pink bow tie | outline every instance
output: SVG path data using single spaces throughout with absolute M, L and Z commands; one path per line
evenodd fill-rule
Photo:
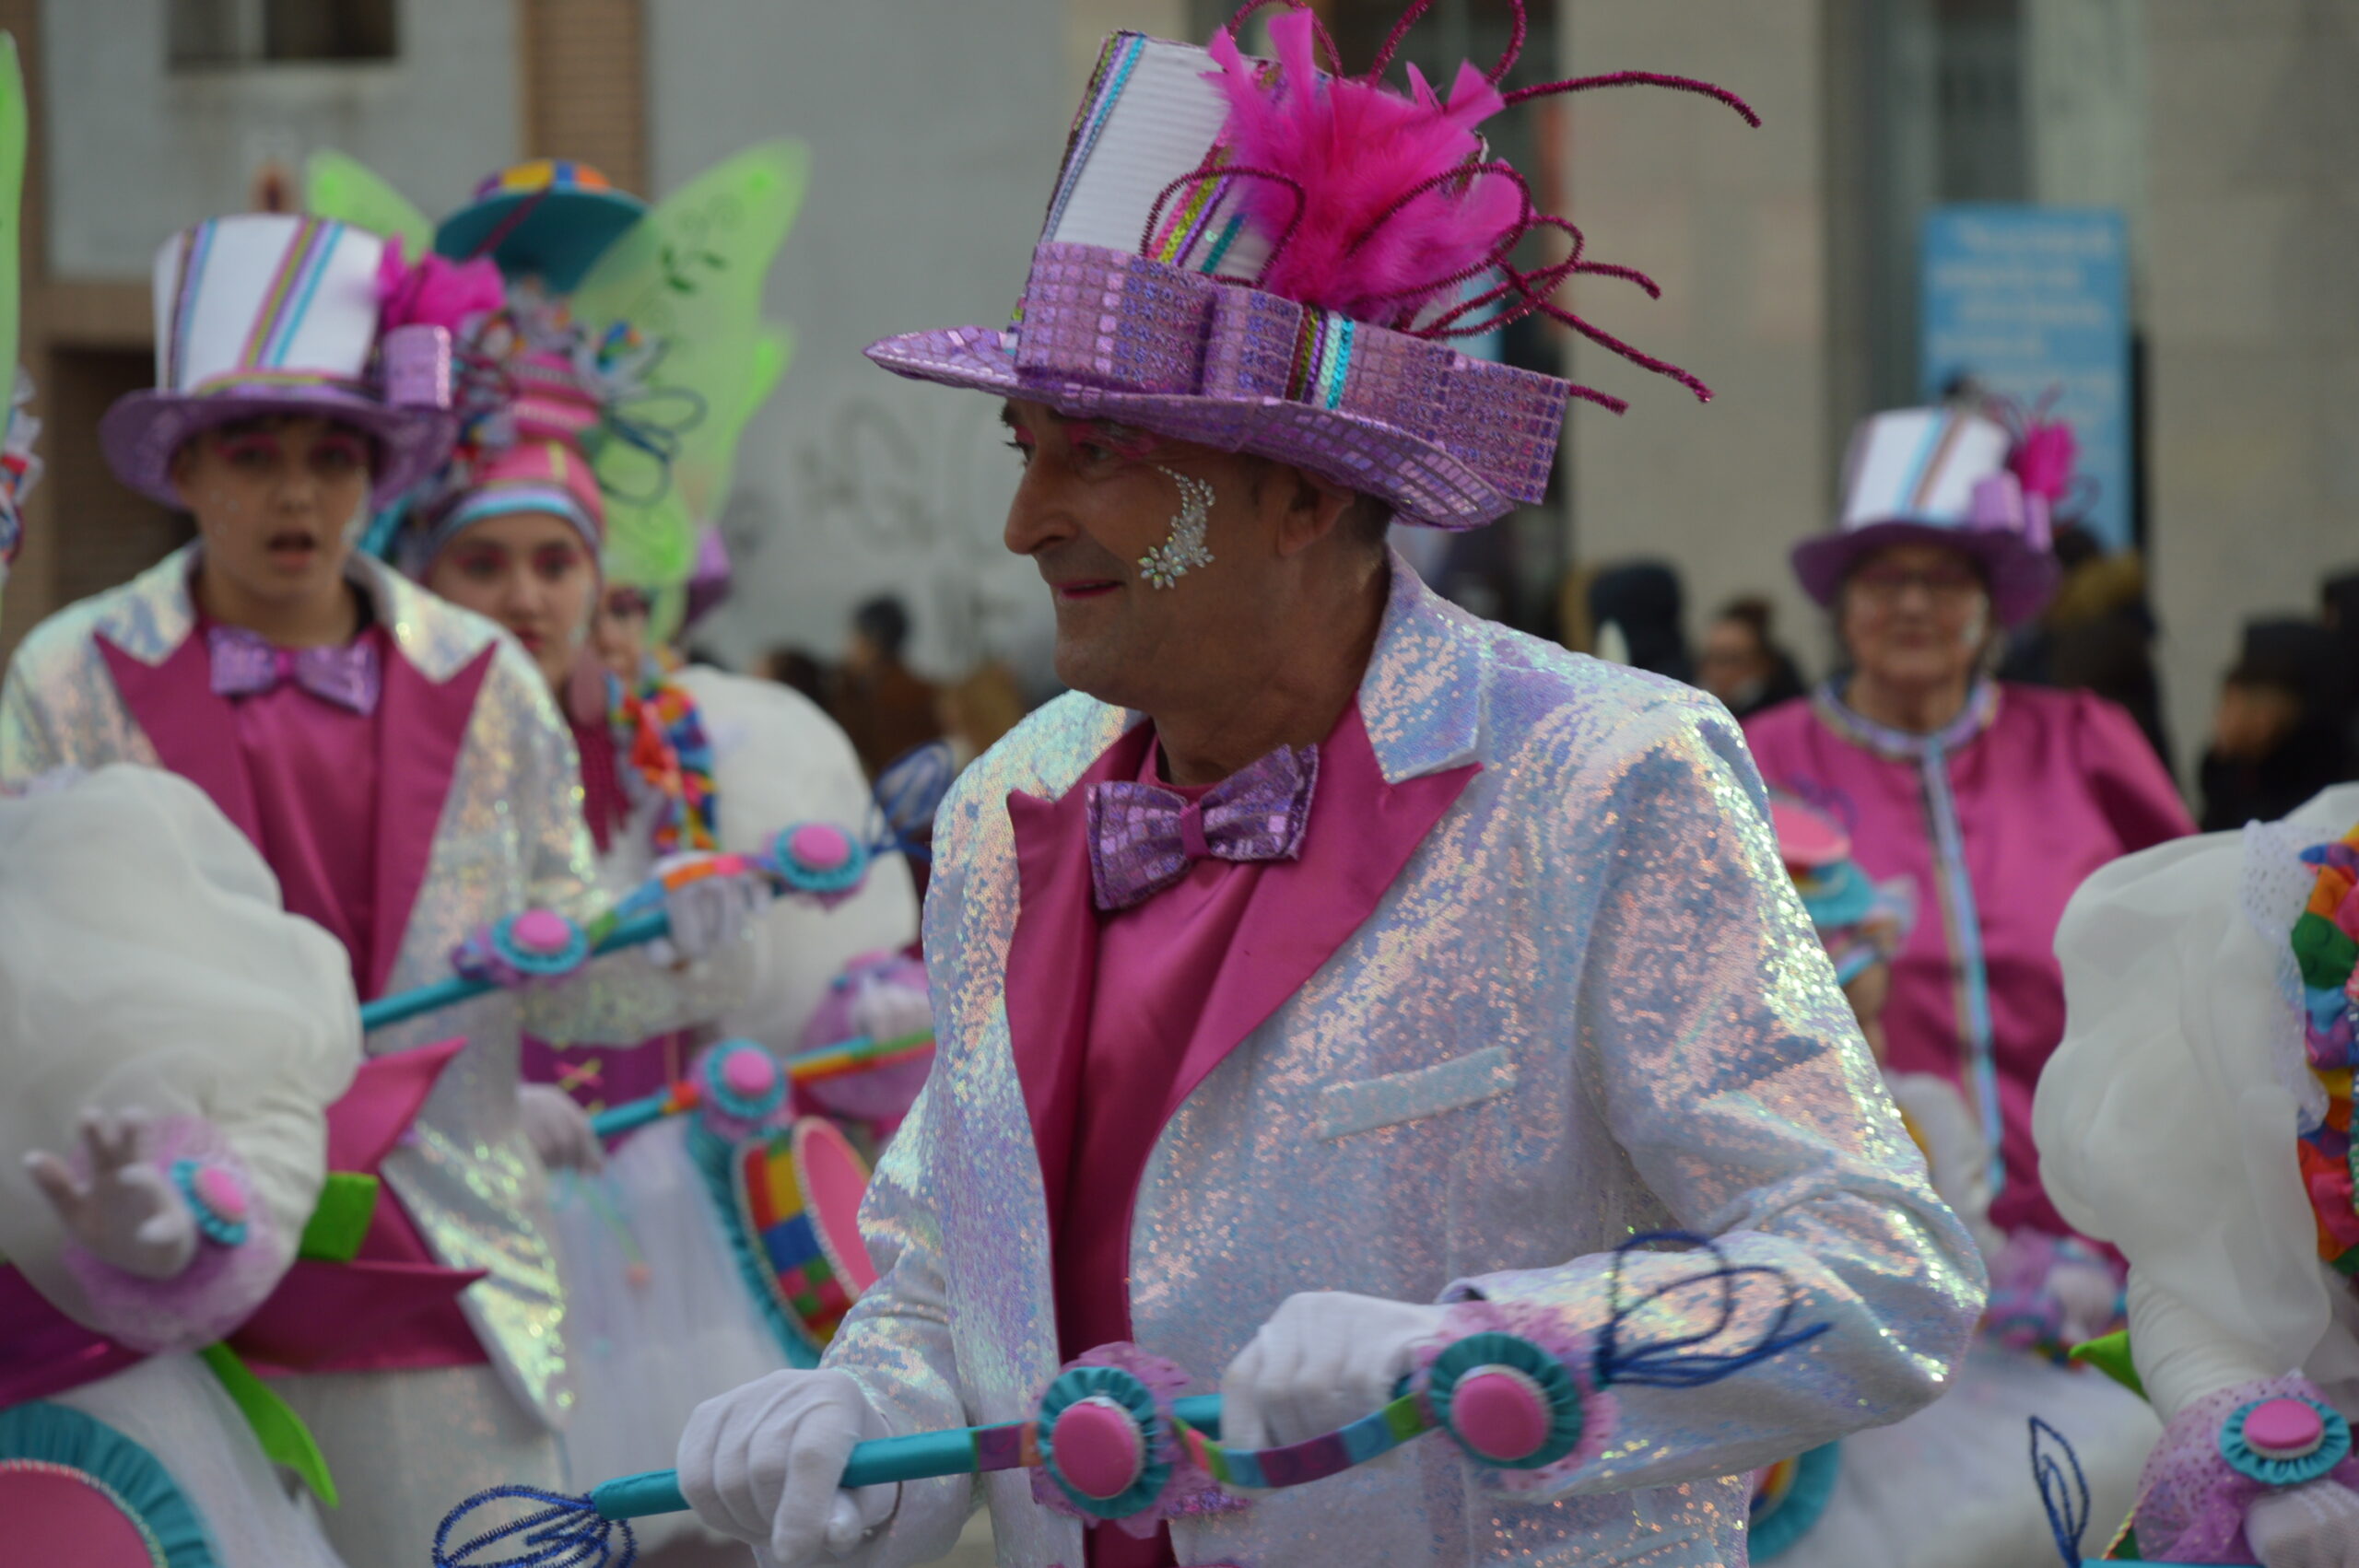
M 1317 747 L 1279 748 L 1211 789 L 1197 802 L 1155 783 L 1109 781 L 1092 785 L 1087 804 L 1093 889 L 1097 908 L 1109 912 L 1134 907 L 1182 880 L 1194 861 L 1208 857 L 1238 862 L 1294 860 L 1300 854 L 1318 772 Z
M 234 698 L 267 693 L 288 680 L 315 697 L 362 715 L 372 713 L 380 696 L 381 673 L 376 644 L 365 638 L 341 646 L 285 649 L 246 628 L 217 626 L 206 630 L 211 661 L 211 688 L 217 695 Z

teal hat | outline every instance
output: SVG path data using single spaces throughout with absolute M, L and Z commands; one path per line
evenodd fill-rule
M 572 293 L 604 252 L 649 211 L 645 203 L 620 190 L 594 168 L 570 160 L 536 159 L 499 170 L 479 182 L 471 203 L 445 218 L 435 232 L 435 251 L 456 262 L 488 253 L 507 277 L 537 276 L 551 295 Z

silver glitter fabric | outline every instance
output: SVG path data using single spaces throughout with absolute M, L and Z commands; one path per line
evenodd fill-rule
M 1966 1232 L 1932 1193 L 1778 860 L 1758 778 L 1727 711 L 1690 688 L 1585 658 L 1471 617 L 1434 597 L 1396 556 L 1392 597 L 1359 704 L 1387 779 L 1483 765 L 1367 919 L 1293 997 L 1215 1068 L 1156 1139 L 1134 1209 L 1130 1283 L 1136 1340 L 1212 1384 L 1287 1294 L 1327 1288 L 1426 1302 L 1476 1295 L 1540 1305 L 1580 1331 L 1607 1318 L 1607 1254 L 1635 1232 L 1672 1226 L 1719 1235 L 1731 1261 L 1772 1268 L 1792 1287 L 1795 1319 L 1829 1331 L 1767 1363 L 1696 1390 L 1619 1387 L 1620 1428 L 1604 1453 L 1552 1490 L 1505 1492 L 1439 1439 L 1303 1489 L 1256 1495 L 1250 1512 L 1173 1523 L 1180 1562 L 1295 1565 L 1638 1563 L 1698 1568 L 1743 1561 L 1747 1469 L 1918 1408 L 1942 1390 L 1984 1300 L 1983 1270 Z M 925 930 L 941 1047 L 933 1076 L 874 1182 L 862 1221 L 885 1279 L 856 1305 L 827 1358 L 859 1379 L 897 1430 L 1024 1418 L 1058 1363 L 1041 1178 L 1009 1038 L 1002 981 L 1020 894 L 1006 794 L 1059 795 L 1137 717 L 1074 695 L 1050 705 L 961 778 L 940 814 Z M 1080 1563 L 1079 1525 L 1034 1507 L 1022 1475 L 985 1481 L 1003 1564 Z M 947 1545 L 978 1487 L 954 1480 L 910 1484 L 866 1563 L 920 1562 Z M 1708 1328 L 1716 1290 L 1674 1295 L 1631 1326 L 1649 1340 Z M 1693 1274 L 1695 1259 L 1663 1252 L 1625 1269 L 1625 1294 Z M 1734 1330 L 1758 1329 L 1775 1293 L 1760 1280 L 1743 1289 Z
M 381 1170 L 440 1261 L 489 1271 L 460 1301 L 515 1396 L 550 1429 L 561 1426 L 574 1398 L 556 1261 L 548 1237 L 545 1173 L 524 1141 L 518 1117 L 520 1027 L 554 1041 L 622 1045 L 726 1010 L 745 983 L 742 967 L 721 964 L 679 976 L 628 953 L 603 961 L 569 984 L 516 997 L 497 995 L 367 1036 L 372 1056 L 463 1035 L 468 1039 L 417 1117 L 413 1140 L 386 1158 Z M 387 989 L 398 992 L 448 977 L 450 950 L 475 926 L 530 906 L 585 919 L 596 913 L 591 846 L 580 807 L 578 762 L 544 680 L 527 657 L 489 622 L 435 598 L 372 560 L 357 557 L 350 570 L 403 656 L 430 681 L 446 681 L 494 644 Z M 158 766 L 157 751 L 124 706 L 94 638 L 100 634 L 131 657 L 160 663 L 192 633 L 192 545 L 121 587 L 68 608 L 34 628 L 16 654 L 0 694 L 0 782 L 19 783 L 55 767 L 123 762 Z M 422 1432 L 387 1434 L 388 1442 L 437 1440 Z

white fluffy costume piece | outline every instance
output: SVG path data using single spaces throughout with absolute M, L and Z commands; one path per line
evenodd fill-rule
M 171 1344 L 173 1281 L 110 1281 L 85 1258 L 24 1168 L 28 1153 L 72 1152 L 85 1110 L 144 1114 L 151 1129 L 202 1127 L 205 1144 L 241 1170 L 251 1202 L 247 1240 L 263 1264 L 241 1281 L 229 1314 L 251 1310 L 277 1281 L 316 1202 L 326 1162 L 325 1107 L 346 1089 L 360 1061 L 358 1018 L 346 954 L 323 930 L 281 911 L 277 884 L 259 856 L 193 784 L 157 770 L 115 767 L 0 802 L 0 1058 L 8 1091 L 0 1100 L 0 1251 L 51 1304 L 85 1327 L 113 1334 L 133 1319 L 169 1352 L 50 1398 L 111 1426 L 159 1460 L 199 1516 L 219 1562 L 238 1568 L 334 1568 L 337 1561 L 304 1506 L 294 1501 L 213 1373 L 187 1352 L 214 1337 L 213 1312 Z

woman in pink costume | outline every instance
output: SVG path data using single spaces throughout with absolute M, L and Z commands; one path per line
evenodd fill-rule
M 1849 668 L 1813 695 L 1755 716 L 1745 733 L 1766 780 L 1841 820 L 1868 875 L 1913 883 L 1920 918 L 1895 964 L 1884 1025 L 1895 1071 L 1936 1073 L 1961 1085 L 1997 1158 L 1990 1220 L 2001 1232 L 2068 1230 L 2042 1190 L 2028 1123 L 2033 1088 L 2063 1028 L 2063 995 L 2051 944 L 2065 903 L 2083 877 L 2118 856 L 2193 831 L 2170 779 L 2126 713 L 2090 694 L 1999 685 L 1984 673 L 1994 639 L 2037 613 L 2058 580 L 2048 541 L 2048 507 L 2070 485 L 2072 446 L 2061 426 L 2038 426 L 2020 437 L 1979 413 L 1931 408 L 1882 413 L 1861 427 L 1847 461 L 1844 511 L 1839 530 L 1802 543 L 1792 556 L 1802 587 L 1834 612 Z

